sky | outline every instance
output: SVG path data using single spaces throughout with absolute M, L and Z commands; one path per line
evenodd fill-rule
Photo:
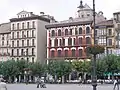
M 78 9 L 77 7 L 80 5 L 80 0 L 0 0 L 0 23 L 4 23 L 9 22 L 9 19 L 16 17 L 16 14 L 23 10 L 30 12 L 32 12 L 39 15 L 41 11 L 42 12 L 45 12 L 45 14 L 50 14 L 48 15 L 54 16 L 54 18 L 58 21 L 66 20 L 70 17 L 75 17 L 76 14 Z M 95 0 L 96 8 L 96 12 L 103 11 L 105 18 L 106 16 L 108 20 L 109 19 L 113 17 L 113 13 L 115 12 L 119 12 L 120 10 L 120 0 Z M 94 0 L 82 0 L 84 5 L 86 2 L 92 9 L 92 1 Z

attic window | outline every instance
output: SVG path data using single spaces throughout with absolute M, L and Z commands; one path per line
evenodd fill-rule
M 90 16 L 90 14 L 87 14 L 87 16 Z

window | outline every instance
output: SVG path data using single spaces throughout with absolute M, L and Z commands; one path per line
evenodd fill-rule
M 51 40 L 49 40 L 49 46 L 51 46 Z
M 51 57 L 54 57 L 55 55 L 55 51 L 53 49 L 51 52 Z
M 72 52 L 72 57 L 75 57 L 75 49 L 73 49 Z
M 65 57 L 68 57 L 68 50 L 65 50 Z
M 32 25 L 32 27 L 35 28 L 35 22 L 33 20 Z
M 62 43 L 63 46 L 65 46 L 65 39 L 62 39 L 63 42 Z
M 77 28 L 75 28 L 75 35 L 79 34 L 78 33 Z
M 17 23 L 17 29 L 19 29 L 19 23 Z
M 72 29 L 70 29 L 70 35 L 72 35 Z
M 32 57 L 32 63 L 34 63 L 34 57 Z
M 19 38 L 19 32 L 17 32 L 17 38 Z
M 86 37 L 86 44 L 91 44 L 91 40 L 90 37 Z
M 14 38 L 14 32 L 12 32 L 12 38 Z
M 65 35 L 68 35 L 68 29 L 65 29 Z
M 34 55 L 34 48 L 32 48 L 32 55 Z
M 17 47 L 19 47 L 19 41 L 17 41 Z
M 27 46 L 29 46 L 29 40 L 27 40 Z
M 4 40 L 4 35 L 2 35 L 2 40 Z
M 12 47 L 14 47 L 14 41 L 12 41 Z
M 17 56 L 19 56 L 19 49 L 17 49 Z
M 27 31 L 27 37 L 29 37 L 29 31 Z
M 2 46 L 4 46 L 4 41 L 2 41 Z
M 59 28 L 58 32 L 58 36 L 61 36 L 61 30 Z
M 56 38 L 55 40 L 54 43 L 55 41 L 55 46 L 58 46 L 58 40 Z
M 69 38 L 68 41 L 68 45 L 72 45 L 72 38 Z
M 22 46 L 24 46 L 24 40 L 22 40 Z
M 55 36 L 55 32 L 56 31 L 52 30 L 52 36 Z
M 79 57 L 82 57 L 82 49 L 79 49 Z
M 97 37 L 97 30 L 95 30 L 95 34 Z
M 109 29 L 108 34 L 111 35 L 112 35 L 112 29 Z
M 13 48 L 11 54 L 13 57 L 14 53 L 14 49 Z
M 73 38 L 73 44 L 76 45 L 76 40 L 77 39 Z
M 34 30 L 32 30 L 32 37 L 34 37 Z
M 79 45 L 82 44 L 82 38 L 79 38 Z
M 90 28 L 88 27 L 86 27 L 86 34 L 89 34 L 90 32 Z
M 59 39 L 60 46 L 62 46 L 62 41 L 63 40 Z
M 79 30 L 79 34 L 82 34 L 82 28 L 80 26 Z
M 28 49 L 26 49 L 26 55 L 28 55 Z
M 24 31 L 22 31 L 22 38 L 24 38 Z
M 34 39 L 32 39 L 32 46 L 34 46 Z
M 22 48 L 21 51 L 21 55 L 24 55 L 24 52 Z
M 9 41 L 7 39 L 7 47 L 9 45 Z
M 28 30 L 30 27 L 29 26 L 29 22 L 27 22 L 27 26 Z
M 108 45 L 112 45 L 112 39 L 108 39 Z
M 22 23 L 22 29 L 24 29 L 24 23 Z
M 16 29 L 13 27 L 16 25 L 12 24 L 12 30 Z
M 58 50 L 58 57 L 61 57 L 61 50 Z

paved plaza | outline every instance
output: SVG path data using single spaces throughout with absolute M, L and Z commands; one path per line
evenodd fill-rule
M 92 86 L 90 85 L 80 85 L 80 86 L 76 84 L 47 84 L 47 88 L 36 88 L 36 84 L 27 84 L 29 85 L 23 84 L 7 84 L 8 90 L 37 90 L 41 89 L 44 90 L 92 90 Z M 111 84 L 112 85 L 106 84 L 102 84 L 104 85 L 99 85 L 97 86 L 97 90 L 113 90 L 113 85 Z

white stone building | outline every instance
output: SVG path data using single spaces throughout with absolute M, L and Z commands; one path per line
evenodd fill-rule
M 49 23 L 50 23 L 50 18 L 52 18 L 48 15 L 44 15 L 44 13 L 41 13 L 41 15 L 36 15 L 32 13 L 34 12 L 21 11 L 21 12 L 17 14 L 17 18 L 14 18 L 10 19 L 9 27 L 8 28 L 9 32 L 5 33 L 5 36 L 4 34 L 0 34 L 0 39 L 2 39 L 4 35 L 4 38 L 6 39 L 1 40 L 0 44 L 2 48 L 3 47 L 5 47 L 4 51 L 1 47 L 1 49 L 0 52 L 4 53 L 8 51 L 5 50 L 8 50 L 9 52 L 9 59 L 19 60 L 23 59 L 28 61 L 33 62 L 39 61 L 40 63 L 44 63 L 44 62 L 46 58 L 46 32 L 45 25 Z M 3 57 L 0 57 L 0 60 L 2 60 Z M 0 28 L 2 30 L 0 31 L 5 31 L 5 30 Z M 9 48 L 6 48 L 7 46 L 4 45 L 8 45 Z M 8 40 L 9 42 L 9 44 L 5 44 L 7 43 Z M 7 61 L 8 59 L 5 55 L 6 59 Z M 3 40 L 4 40 L 4 44 L 3 45 Z

